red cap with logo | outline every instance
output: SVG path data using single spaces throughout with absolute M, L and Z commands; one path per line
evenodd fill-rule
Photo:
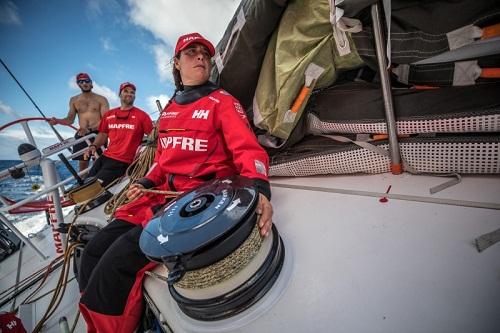
M 86 73 L 80 73 L 76 75 L 76 81 L 81 80 L 91 80 L 90 76 Z
M 180 36 L 176 44 L 175 51 L 174 55 L 176 55 L 190 45 L 194 43 L 199 43 L 205 46 L 209 51 L 211 57 L 213 57 L 215 53 L 215 49 L 211 42 L 206 39 L 198 33 L 194 32 L 196 33 L 192 33 Z
M 135 91 L 136 91 L 136 87 L 133 83 L 129 82 L 125 82 L 121 84 L 119 90 L 119 95 L 121 94 L 122 90 L 126 88 L 126 87 L 130 87 Z

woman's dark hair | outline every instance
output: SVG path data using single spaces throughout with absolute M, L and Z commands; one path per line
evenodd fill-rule
M 173 64 L 172 65 L 172 72 L 176 88 L 176 92 L 179 91 L 183 91 L 184 89 L 181 78 L 180 72 L 175 66 L 174 59 L 172 59 Z M 176 55 L 175 54 L 174 58 L 179 59 L 180 57 L 180 53 Z
M 176 89 L 175 90 L 172 96 L 167 103 L 167 105 L 163 108 L 165 109 L 171 104 L 175 97 L 178 92 L 184 90 L 184 87 L 181 80 L 180 72 L 175 66 L 174 59 L 172 59 L 172 72 Z M 180 54 L 177 55 L 173 57 L 179 59 L 180 55 Z

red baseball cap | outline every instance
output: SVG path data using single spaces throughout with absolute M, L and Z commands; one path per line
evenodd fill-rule
M 122 90 L 126 88 L 126 87 L 130 87 L 133 88 L 134 91 L 136 91 L 136 87 L 133 83 L 129 82 L 125 82 L 121 84 L 119 90 L 119 95 L 121 94 Z
M 76 75 L 76 81 L 80 80 L 84 80 L 86 79 L 91 80 L 90 76 L 86 73 L 80 73 Z
M 176 55 L 190 45 L 194 43 L 199 43 L 205 46 L 209 51 L 211 57 L 213 57 L 215 53 L 215 49 L 211 42 L 206 39 L 198 33 L 194 33 L 186 34 L 179 37 L 178 41 L 177 41 L 174 54 Z

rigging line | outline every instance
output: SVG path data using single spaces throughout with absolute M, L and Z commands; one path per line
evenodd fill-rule
M 18 285 L 20 280 L 20 276 L 22 263 L 23 245 L 25 244 L 21 244 L 20 249 L 19 247 L 18 264 L 16 275 L 16 279 L 15 284 L 16 288 L 14 290 L 14 294 L 16 294 L 18 290 Z M 12 313 L 15 308 L 16 300 L 15 296 L 14 298 L 11 307 L 11 311 Z
M 16 297 L 20 295 L 45 277 L 42 274 L 37 277 L 28 283 L 30 284 L 28 284 L 21 287 L 20 287 L 16 294 L 12 295 L 8 296 L 10 297 L 2 298 L 0 301 L 0 307 L 2 307 L 10 302 Z M 59 262 L 53 266 L 53 270 L 57 269 L 57 268 L 63 264 L 62 260 L 61 262 Z
M 33 104 L 38 111 L 42 116 L 42 117 L 47 118 L 45 115 L 31 97 L 21 84 L 7 66 L 1 58 L 0 57 L 0 61 L 3 66 L 10 75 Z M 60 141 L 64 140 L 57 130 L 56 129 L 52 124 L 48 123 Z
M 378 197 L 384 196 L 387 198 L 410 201 L 449 205 L 489 209 L 500 210 L 500 204 L 491 202 L 477 202 L 473 201 L 438 198 L 432 198 L 420 196 L 400 194 L 381 193 L 368 191 L 354 190 L 335 188 L 329 188 L 313 186 L 307 186 L 286 184 L 271 182 L 271 187 L 276 187 L 301 190 L 342 194 L 363 196 Z

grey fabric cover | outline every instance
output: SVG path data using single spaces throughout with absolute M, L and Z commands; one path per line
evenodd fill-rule
M 500 83 L 487 83 L 479 85 L 462 87 L 445 87 L 438 89 L 426 90 L 404 89 L 393 89 L 393 97 L 395 114 L 397 121 L 406 121 L 418 119 L 445 119 L 466 117 L 476 115 L 483 115 L 500 114 Z M 354 122 L 358 123 L 385 122 L 382 94 L 379 85 L 371 83 L 357 82 L 352 82 L 332 86 L 321 91 L 315 92 L 306 108 L 307 112 L 315 115 L 324 122 L 350 123 Z
M 286 0 L 242 0 L 223 37 L 216 47 L 216 52 L 228 54 L 224 60 L 224 68 L 220 74 L 216 66 L 214 66 L 211 75 L 211 81 L 222 87 L 239 100 L 246 111 L 251 106 L 260 71 L 261 64 L 264 57 L 269 39 L 278 24 L 287 2 Z M 238 35 L 232 38 L 231 45 L 226 45 L 229 41 L 234 25 L 237 23 L 237 17 L 240 10 L 243 10 L 245 18 L 245 23 Z M 248 118 L 252 119 L 251 114 Z
M 500 22 L 500 1 L 482 0 L 435 0 L 431 1 L 409 0 L 397 0 L 391 2 L 392 9 L 391 16 L 391 59 L 394 64 L 408 64 L 440 54 L 450 50 L 448 38 L 446 34 L 468 25 L 482 27 Z M 375 52 L 369 17 L 365 22 L 363 31 L 352 35 L 359 54 L 369 63 L 374 64 Z

